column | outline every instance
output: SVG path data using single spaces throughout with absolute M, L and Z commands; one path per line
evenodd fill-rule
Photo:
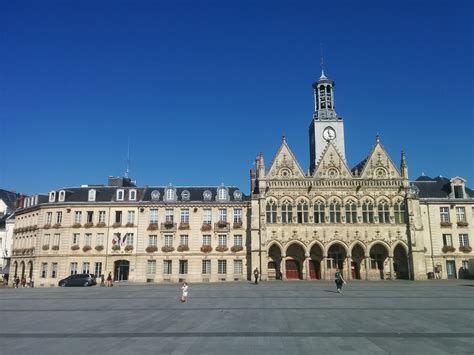
M 366 254 L 365 259 L 366 276 L 366 280 L 369 280 L 370 261 L 370 256 L 367 256 Z
M 351 266 L 352 259 L 350 255 L 349 254 L 346 258 L 347 267 L 345 268 L 348 270 L 347 274 L 345 278 L 347 280 L 352 280 L 352 264 Z
M 306 277 L 302 277 L 307 280 L 310 280 L 310 269 L 309 264 L 311 259 L 309 255 L 305 255 L 304 266 L 306 275 L 302 275 Z
M 281 262 L 281 266 L 282 280 L 286 280 L 286 255 L 282 255 Z
M 394 271 L 393 260 L 393 256 L 389 256 L 388 259 L 389 259 L 390 275 L 390 280 L 394 280 Z
M 321 261 L 320 268 L 321 276 L 321 280 L 326 280 L 326 273 L 327 275 L 326 268 L 327 264 L 326 259 L 327 261 L 326 256 L 324 256 Z

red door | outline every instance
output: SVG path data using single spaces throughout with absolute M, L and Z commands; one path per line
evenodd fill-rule
M 320 266 L 319 262 L 313 260 L 309 260 L 309 265 L 310 279 L 320 279 Z
M 298 264 L 296 260 L 286 260 L 286 264 L 285 262 L 286 268 L 286 275 L 287 279 L 299 279 Z

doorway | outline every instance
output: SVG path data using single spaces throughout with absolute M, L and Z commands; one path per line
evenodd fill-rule
M 447 260 L 446 263 L 447 271 L 447 275 L 448 279 L 456 279 L 456 268 L 455 261 L 453 260 Z
M 300 270 L 299 265 L 297 261 L 293 259 L 288 259 L 290 260 L 286 260 L 285 264 L 286 268 L 286 278 L 290 280 L 291 279 L 300 279 Z
M 126 260 L 119 260 L 114 263 L 114 281 L 126 281 L 128 280 L 129 272 L 129 266 L 130 262 Z

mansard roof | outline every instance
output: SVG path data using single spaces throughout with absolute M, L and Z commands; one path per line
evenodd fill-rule
M 0 200 L 1 200 L 6 204 L 8 209 L 10 212 L 14 211 L 16 206 L 15 207 L 16 200 L 19 195 L 16 192 L 4 190 L 5 189 L 0 189 Z
M 451 184 L 450 179 L 440 176 L 433 178 L 426 176 L 422 175 L 415 180 L 411 184 L 416 186 L 419 190 L 418 196 L 421 198 L 449 198 L 451 191 Z M 470 198 L 474 198 L 474 190 L 465 187 L 465 192 Z

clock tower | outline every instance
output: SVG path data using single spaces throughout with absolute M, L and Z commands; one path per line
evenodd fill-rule
M 326 77 L 322 67 L 321 75 L 319 79 L 313 84 L 315 104 L 313 118 L 309 128 L 310 144 L 310 169 L 311 175 L 314 171 L 317 163 L 328 142 L 332 142 L 345 161 L 344 132 L 343 119 L 337 115 L 335 111 L 334 96 L 334 82 Z

